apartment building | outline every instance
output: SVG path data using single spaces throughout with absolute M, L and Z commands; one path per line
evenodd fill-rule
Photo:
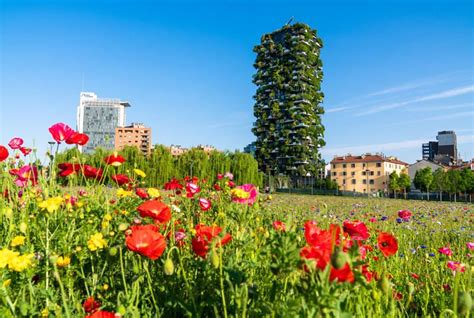
M 373 193 L 381 191 L 388 192 L 389 175 L 395 170 L 398 174 L 407 172 L 408 164 L 399 160 L 394 157 L 387 157 L 382 154 L 368 154 L 357 156 L 350 155 L 344 156 L 337 156 L 330 162 L 331 166 L 330 175 L 332 180 L 338 183 L 340 190 L 367 193 Z
M 151 128 L 146 127 L 141 123 L 133 123 L 129 126 L 121 127 L 116 128 L 115 133 L 115 149 L 120 150 L 127 146 L 134 146 L 140 149 L 144 155 L 150 154 L 151 150 Z

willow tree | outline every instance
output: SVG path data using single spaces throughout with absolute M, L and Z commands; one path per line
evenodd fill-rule
M 304 24 L 298 23 L 286 26 L 272 33 L 263 35 L 260 44 L 253 48 L 257 55 L 254 66 L 257 71 L 252 81 L 258 86 L 255 96 L 254 113 L 256 120 L 252 130 L 256 137 L 256 156 L 261 170 L 268 174 L 275 175 L 280 174 L 305 176 L 309 174 L 314 176 L 321 167 L 321 158 L 319 149 L 326 144 L 323 139 L 324 127 L 321 120 L 324 110 L 321 105 L 324 96 L 321 91 L 322 71 L 322 62 L 320 58 L 321 39 L 317 37 L 316 31 Z

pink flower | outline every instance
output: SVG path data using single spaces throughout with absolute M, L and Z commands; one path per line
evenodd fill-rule
M 453 271 L 453 273 L 458 272 L 465 272 L 466 267 L 464 266 L 466 265 L 459 263 L 461 262 L 448 261 L 447 263 L 447 267 Z
M 192 197 L 195 195 L 193 194 L 199 193 L 201 189 L 200 188 L 197 184 L 189 182 L 186 184 L 187 197 Z
M 411 211 L 407 210 L 400 210 L 399 212 L 398 210 L 398 215 L 401 219 L 405 220 L 409 220 L 412 215 L 413 215 Z
M 377 221 L 377 218 L 373 217 L 369 219 L 369 222 L 374 223 Z
M 204 198 L 200 198 L 199 200 L 199 204 L 202 211 L 206 211 L 210 209 L 212 205 L 210 200 Z
M 223 174 L 217 174 L 217 179 L 219 180 L 223 179 L 224 175 L 223 177 Z
M 466 245 L 469 250 L 473 250 L 474 248 L 474 242 L 469 242 L 467 243 L 466 244 Z
M 449 247 L 443 247 L 439 249 L 438 252 L 445 255 L 450 256 L 448 257 L 452 256 L 453 252 L 452 251 Z
M 15 180 L 15 184 L 20 187 L 24 187 L 27 185 L 28 181 L 31 181 L 32 185 L 36 185 L 37 184 L 38 176 L 38 172 L 36 167 L 34 166 L 26 165 L 18 169 L 14 169 L 10 170 L 10 174 L 14 175 L 18 178 Z
M 16 138 L 12 138 L 8 144 L 11 149 L 18 149 L 22 146 L 23 142 L 23 139 L 18 137 L 14 137 Z
M 226 172 L 224 175 L 224 177 L 230 180 L 233 180 L 234 177 L 232 173 L 230 172 Z
M 235 188 L 231 190 L 232 200 L 233 201 L 238 203 L 252 205 L 256 200 L 257 194 L 258 194 L 257 190 L 255 186 L 251 184 L 243 184 L 245 185 L 235 187 Z
M 67 140 L 71 135 L 75 133 L 75 131 L 67 125 L 63 123 L 57 123 L 50 127 L 49 130 L 53 138 L 57 143 L 61 143 L 63 141 Z

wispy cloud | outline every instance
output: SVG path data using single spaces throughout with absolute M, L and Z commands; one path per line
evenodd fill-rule
M 469 117 L 473 118 L 474 116 L 474 111 L 467 111 L 465 112 L 459 112 L 447 114 L 432 116 L 414 120 L 410 120 L 399 122 L 392 123 L 385 125 L 386 127 L 391 126 L 402 126 L 407 124 L 420 123 L 422 122 L 447 120 L 456 118 Z
M 350 154 L 358 155 L 369 152 L 373 153 L 380 152 L 384 153 L 389 154 L 388 152 L 393 152 L 401 150 L 412 149 L 419 148 L 421 151 L 421 145 L 431 139 L 431 136 L 423 139 L 416 139 L 392 142 L 380 144 L 370 144 L 354 146 L 339 147 L 327 148 L 323 148 L 321 151 L 322 154 L 326 156 L 330 156 Z M 474 135 L 463 135 L 457 137 L 458 144 L 465 144 L 474 143 Z
M 404 83 L 400 85 L 391 87 L 374 92 L 365 95 L 357 96 L 336 104 L 331 107 L 326 109 L 326 113 L 332 113 L 341 112 L 357 108 L 364 108 L 371 107 L 378 108 L 381 103 L 389 109 L 404 106 L 407 102 L 411 103 L 414 98 L 404 101 L 400 101 L 400 95 L 403 95 L 405 99 L 410 96 L 415 97 L 431 87 L 445 82 L 449 82 L 453 83 L 455 81 L 460 84 L 463 83 L 472 83 L 471 74 L 465 71 L 456 71 L 450 73 L 434 76 L 430 78 Z M 443 91 L 443 92 L 422 97 L 423 98 L 415 102 L 434 100 L 441 98 L 447 98 L 453 96 L 457 96 L 461 92 L 453 91 Z M 444 95 L 438 97 L 439 93 Z M 465 78 L 468 73 L 469 78 Z M 381 111 L 386 110 L 383 107 Z
M 465 104 L 445 105 L 439 106 L 435 106 L 415 107 L 411 107 L 406 110 L 408 111 L 414 112 L 425 111 L 446 110 L 469 108 L 474 109 L 474 104 L 470 103 L 466 103 Z
M 415 103 L 437 100 L 457 96 L 468 94 L 474 92 L 474 85 L 470 85 L 468 86 L 460 87 L 425 96 L 413 99 L 406 101 L 389 104 L 377 106 L 367 111 L 357 114 L 359 116 L 372 114 L 401 107 L 404 106 Z

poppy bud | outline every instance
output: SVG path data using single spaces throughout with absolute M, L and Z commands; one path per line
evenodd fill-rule
M 470 311 L 473 304 L 472 303 L 472 298 L 469 292 L 461 291 L 460 291 L 458 295 L 458 303 L 457 310 L 459 315 L 461 316 L 465 316 Z
M 132 269 L 134 274 L 139 274 L 140 272 L 139 266 L 135 264 L 133 267 L 133 269 Z
M 378 286 L 381 289 L 385 295 L 389 294 L 391 288 L 390 283 L 386 275 L 384 275 L 380 281 L 379 279 Z
M 24 234 L 26 234 L 27 228 L 27 224 L 23 222 L 22 221 L 19 227 L 20 231 Z
M 22 316 L 27 316 L 28 314 L 28 303 L 24 302 L 22 302 L 20 306 L 20 312 Z
M 348 261 L 346 253 L 342 252 L 341 252 L 339 248 L 336 248 L 331 256 L 331 264 L 334 268 L 339 269 L 341 269 Z
M 113 257 L 117 255 L 118 251 L 117 247 L 112 247 L 110 248 L 109 249 L 109 255 Z
M 374 301 L 378 302 L 380 300 L 380 296 L 381 296 L 379 291 L 377 289 L 373 289 L 372 292 L 372 297 L 374 300 Z
M 211 264 L 216 268 L 220 267 L 219 266 L 220 260 L 219 262 L 219 257 L 215 251 L 213 251 L 211 255 Z
M 165 261 L 164 266 L 164 273 L 167 275 L 172 275 L 174 272 L 174 266 L 173 261 L 169 258 L 168 257 Z
M 124 305 L 120 305 L 117 309 L 116 312 L 122 316 L 125 316 L 126 313 L 126 309 Z

